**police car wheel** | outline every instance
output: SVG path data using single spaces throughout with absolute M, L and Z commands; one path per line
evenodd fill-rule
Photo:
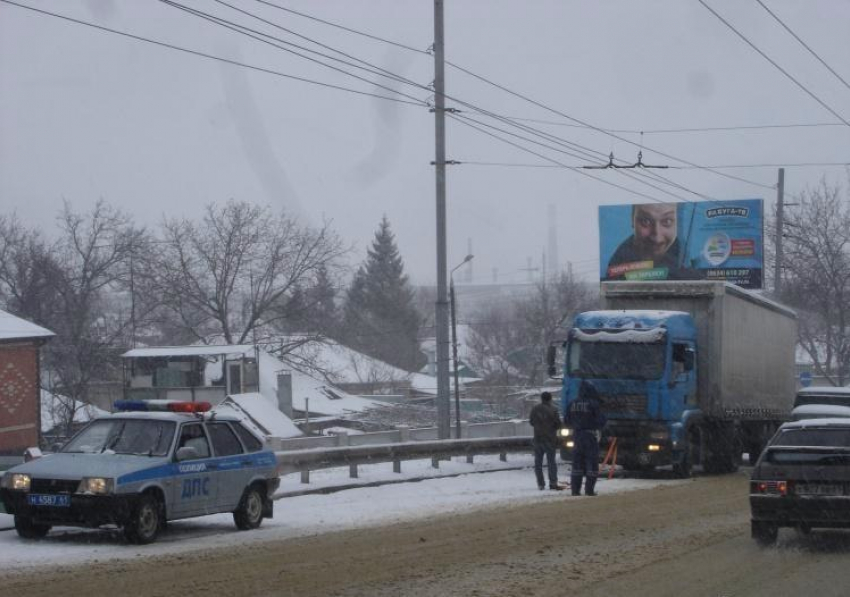
M 263 497 L 260 492 L 260 488 L 256 485 L 252 485 L 246 489 L 238 507 L 233 513 L 234 522 L 239 530 L 247 530 L 254 529 L 260 526 L 263 518 Z
M 157 500 L 152 495 L 142 495 L 131 516 L 131 520 L 124 528 L 124 534 L 129 542 L 137 544 L 147 544 L 151 543 L 155 540 L 160 529 L 161 519 L 161 509 Z
M 38 524 L 34 523 L 31 518 L 23 516 L 15 515 L 14 520 L 15 528 L 17 533 L 21 538 L 28 539 L 39 539 L 45 537 L 51 528 L 51 525 Z

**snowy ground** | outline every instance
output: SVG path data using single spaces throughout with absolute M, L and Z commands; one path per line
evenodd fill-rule
M 570 497 L 568 492 L 539 491 L 534 480 L 530 456 L 512 455 L 507 463 L 499 461 L 497 456 L 477 457 L 475 464 L 466 464 L 464 457 L 441 463 L 440 470 L 431 469 L 430 461 L 404 462 L 402 475 L 392 473 L 390 464 L 361 466 L 359 480 L 348 479 L 348 468 L 312 472 L 310 486 L 302 485 L 298 474 L 284 476 L 280 492 L 284 494 L 305 489 L 328 487 L 358 482 L 364 484 L 387 480 L 410 479 L 455 473 L 459 476 L 346 490 L 326 495 L 304 495 L 279 499 L 275 505 L 275 518 L 264 521 L 261 528 L 251 532 L 237 532 L 230 514 L 214 515 L 170 523 L 156 544 L 148 546 L 128 545 L 118 530 L 93 530 L 64 527 L 55 529 L 42 541 L 22 541 L 13 530 L 0 531 L 0 570 L 8 572 L 28 567 L 68 564 L 161 555 L 317 534 L 338 530 L 373 526 L 505 504 L 532 504 L 545 501 L 591 499 Z M 651 479 L 602 479 L 597 488 L 602 494 L 649 488 L 678 481 Z M 11 516 L 0 514 L 0 530 L 11 527 Z M 568 480 L 568 466 L 562 466 L 560 479 Z M 482 475 L 474 472 L 483 470 L 497 470 Z M 511 470 L 499 470 L 519 466 L 524 468 Z

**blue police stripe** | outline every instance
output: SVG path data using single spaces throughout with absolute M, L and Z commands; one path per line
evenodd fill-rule
M 216 458 L 201 459 L 157 466 L 120 476 L 116 482 L 117 486 L 153 479 L 161 479 L 184 476 L 209 471 L 207 464 L 216 464 L 215 472 L 222 471 L 253 468 L 268 468 L 276 465 L 276 458 L 273 452 L 266 451 Z M 242 464 L 246 460 L 250 460 L 250 464 Z

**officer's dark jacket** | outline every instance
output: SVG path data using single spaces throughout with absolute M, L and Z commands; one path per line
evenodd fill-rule
M 600 409 L 599 401 L 597 399 L 585 396 L 580 396 L 569 405 L 565 418 L 565 424 L 570 427 L 576 430 L 599 430 L 605 425 L 606 419 Z
M 548 403 L 539 403 L 532 408 L 529 421 L 534 429 L 534 441 L 548 445 L 555 446 L 557 442 L 557 432 L 561 425 L 559 410 L 550 402 Z

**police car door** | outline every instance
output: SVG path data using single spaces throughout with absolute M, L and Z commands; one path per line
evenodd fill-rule
M 247 486 L 253 473 L 253 461 L 251 456 L 243 453 L 243 447 L 238 437 L 228 423 L 222 421 L 216 422 L 209 421 L 206 425 L 211 438 L 218 466 L 218 508 L 222 511 L 232 511 L 237 507 L 245 487 Z
M 217 464 L 213 458 L 208 437 L 201 422 L 189 422 L 181 426 L 177 448 L 178 452 L 181 447 L 192 447 L 197 451 L 198 457 L 176 462 L 176 481 L 172 489 L 171 511 L 175 517 L 183 517 L 215 512 L 218 487 Z

